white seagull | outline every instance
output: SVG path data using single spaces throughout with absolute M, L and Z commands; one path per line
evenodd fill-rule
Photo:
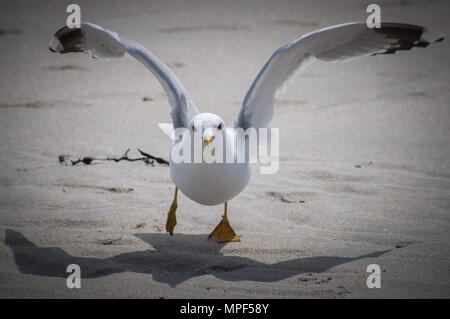
M 368 28 L 365 23 L 353 22 L 333 26 L 315 31 L 286 43 L 274 52 L 256 77 L 246 94 L 242 107 L 230 127 L 246 129 L 251 128 L 266 128 L 273 117 L 275 96 L 286 88 L 291 79 L 307 66 L 317 60 L 334 62 L 345 61 L 355 58 L 380 54 L 391 54 L 401 50 L 409 50 L 414 47 L 425 47 L 434 42 L 442 41 L 443 37 L 437 36 L 429 32 L 422 26 L 398 23 L 382 23 L 380 28 Z M 168 97 L 173 124 L 159 125 L 165 133 L 172 137 L 174 129 L 184 128 L 192 132 L 200 132 L 203 147 L 208 146 L 217 134 L 228 135 L 224 122 L 219 116 L 211 113 L 200 113 L 188 92 L 181 82 L 166 65 L 137 42 L 124 38 L 117 33 L 91 23 L 82 23 L 78 29 L 65 26 L 58 30 L 50 41 L 49 47 L 51 51 L 60 53 L 79 52 L 87 53 L 94 58 L 118 58 L 128 53 L 147 67 L 161 83 Z M 175 163 L 170 155 L 170 177 L 176 185 L 174 199 L 168 213 L 166 229 L 172 236 L 176 222 L 178 188 L 192 200 L 204 205 L 216 205 L 224 203 L 224 214 L 220 222 L 208 237 L 221 242 L 240 240 L 229 223 L 227 216 L 227 202 L 240 193 L 247 185 L 250 179 L 249 163 Z M 172 142 L 172 148 L 182 140 Z M 195 125 L 201 121 L 201 128 Z M 227 144 L 230 139 L 226 138 Z

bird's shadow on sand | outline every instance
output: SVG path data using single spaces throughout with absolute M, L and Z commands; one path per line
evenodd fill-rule
M 273 264 L 266 264 L 246 257 L 234 256 L 226 256 L 221 253 L 221 249 L 226 245 L 206 240 L 207 235 L 176 234 L 172 238 L 163 233 L 143 233 L 134 235 L 153 246 L 154 250 L 145 250 L 120 254 L 110 258 L 97 258 L 72 256 L 59 247 L 39 247 L 17 231 L 6 229 L 5 234 L 5 243 L 13 252 L 16 264 L 21 273 L 45 276 L 67 278 L 69 274 L 66 271 L 68 265 L 75 264 L 80 266 L 82 278 L 97 278 L 116 273 L 129 272 L 151 274 L 156 281 L 168 284 L 173 287 L 191 278 L 208 274 L 226 281 L 240 281 L 244 280 L 262 282 L 274 282 L 303 273 L 321 273 L 332 267 L 364 258 L 381 256 L 390 250 L 379 251 L 356 257 L 321 256 L 297 258 Z

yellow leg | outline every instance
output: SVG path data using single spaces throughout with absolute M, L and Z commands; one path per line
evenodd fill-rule
M 170 235 L 173 235 L 173 231 L 177 223 L 176 214 L 177 206 L 178 208 L 177 201 L 178 187 L 176 187 L 175 192 L 174 199 L 169 210 L 167 219 L 166 224 L 166 231 L 170 233 Z
M 224 214 L 222 217 L 222 219 L 216 227 L 209 236 L 208 238 L 212 238 L 218 241 L 219 242 L 239 242 L 240 240 L 229 223 L 227 216 L 227 202 L 225 202 L 224 207 Z

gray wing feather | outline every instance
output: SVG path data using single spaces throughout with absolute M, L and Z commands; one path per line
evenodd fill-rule
M 364 23 L 355 22 L 337 25 L 312 32 L 285 44 L 276 51 L 266 63 L 253 82 L 245 97 L 242 107 L 232 126 L 246 129 L 250 127 L 258 128 L 267 127 L 273 116 L 275 98 L 285 90 L 293 78 L 313 62 L 319 60 L 332 62 L 345 61 L 360 57 L 381 54 L 391 54 L 401 50 L 409 50 L 414 47 L 425 47 L 430 43 L 442 41 L 443 37 L 436 36 L 429 32 L 423 27 L 414 25 L 397 23 L 382 23 L 380 28 L 369 29 Z
M 122 57 L 126 53 L 127 53 L 142 63 L 149 69 L 162 85 L 168 97 L 169 102 L 171 106 L 171 115 L 173 122 L 174 128 L 183 127 L 188 127 L 190 120 L 199 112 L 188 92 L 181 82 L 169 68 L 160 60 L 138 43 L 132 40 L 123 37 L 112 31 L 103 28 L 97 25 L 89 23 L 82 23 L 80 28 L 72 29 L 64 27 L 57 31 L 50 42 L 49 47 L 51 51 L 60 53 L 79 52 L 89 53 L 94 58 L 101 58 L 105 59 Z

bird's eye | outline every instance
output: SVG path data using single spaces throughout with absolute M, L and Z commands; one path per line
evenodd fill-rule
M 222 130 L 222 124 L 223 123 L 219 124 L 217 128 L 220 130 Z

